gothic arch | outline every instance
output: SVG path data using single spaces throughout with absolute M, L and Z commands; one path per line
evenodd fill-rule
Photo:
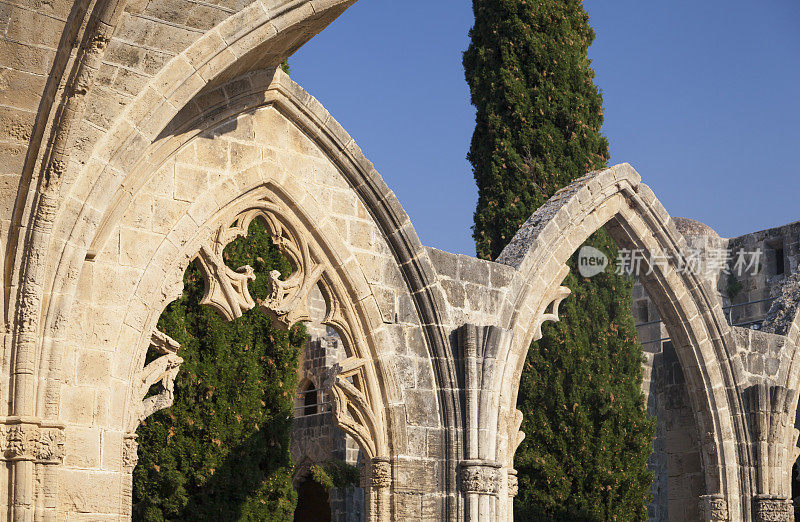
M 380 347 L 376 345 L 375 331 L 380 329 L 381 318 L 374 301 L 365 298 L 371 294 L 358 266 L 347 262 L 348 249 L 338 239 L 338 234 L 321 212 L 307 201 L 302 205 L 290 197 L 288 193 L 303 194 L 296 184 L 281 189 L 253 175 L 254 171 L 265 171 L 265 166 L 258 166 L 238 178 L 242 193 L 205 220 L 191 225 L 176 225 L 162 241 L 159 237 L 156 253 L 148 259 L 124 310 L 123 329 L 116 343 L 114 366 L 120 366 L 120 384 L 131 383 L 124 405 L 123 430 L 129 440 L 145 413 L 141 405 L 144 391 L 152 384 L 150 365 L 142 371 L 144 359 L 159 316 L 166 305 L 179 296 L 182 286 L 182 274 L 190 260 L 199 254 L 211 268 L 205 276 L 215 279 L 220 286 L 241 274 L 221 265 L 218 256 L 222 247 L 245 230 L 247 221 L 263 215 L 282 224 L 269 227 L 275 232 L 282 227 L 290 228 L 291 234 L 302 233 L 307 244 L 296 250 L 311 250 L 311 259 L 299 261 L 306 264 L 301 274 L 314 278 L 303 283 L 323 282 L 337 305 L 326 320 L 342 329 L 348 335 L 344 338 L 348 355 L 360 362 L 361 402 L 351 406 L 345 401 L 346 407 L 372 422 L 363 426 L 359 417 L 349 423 L 359 436 L 358 441 L 369 444 L 364 450 L 374 459 L 389 462 L 391 440 L 390 418 L 385 400 L 397 400 L 393 377 L 377 364 Z M 233 295 L 208 291 L 206 301 L 230 319 L 242 313 L 231 304 L 238 301 L 246 309 L 247 296 L 246 284 L 233 287 Z M 259 305 L 276 313 L 279 320 L 286 319 L 303 320 L 302 303 L 296 302 L 289 311 L 281 306 L 292 302 L 297 293 L 291 293 L 274 302 L 265 302 Z M 213 187 L 194 203 L 200 208 L 219 193 Z M 293 288 L 299 291 L 308 286 L 301 283 Z M 290 238 L 279 236 L 279 245 Z M 140 248 L 148 250 L 148 245 L 142 244 Z M 253 186 L 246 186 L 247 181 L 254 182 Z M 95 284 L 104 285 L 101 278 Z
M 185 106 L 203 87 L 212 82 L 222 82 L 246 71 L 277 65 L 342 13 L 354 0 L 297 0 L 290 2 L 254 2 L 205 34 L 163 68 L 124 112 L 95 148 L 95 159 L 70 157 L 69 145 L 84 114 L 86 94 L 91 89 L 108 44 L 124 10 L 125 1 L 108 0 L 99 3 L 92 10 L 93 23 L 85 36 L 88 42 L 80 52 L 54 128 L 50 155 L 43 164 L 40 183 L 31 183 L 38 189 L 33 197 L 21 191 L 17 201 L 17 213 L 20 217 L 25 204 L 32 203 L 28 237 L 20 237 L 23 257 L 7 284 L 19 281 L 16 342 L 20 346 L 14 366 L 15 377 L 13 411 L 18 415 L 54 416 L 56 407 L 53 389 L 36 389 L 38 382 L 59 380 L 47 372 L 52 354 L 52 339 L 60 340 L 58 330 L 64 326 L 50 319 L 64 318 L 71 305 L 69 291 L 63 294 L 57 286 L 66 279 L 68 286 L 74 286 L 85 242 L 104 213 L 104 204 L 87 205 L 86 187 L 106 197 L 114 193 L 115 179 L 139 159 L 147 156 L 146 149 L 163 127 L 159 127 Z M 44 257 L 61 259 L 55 264 L 56 273 L 48 275 Z M 36 317 L 43 302 L 45 323 L 40 326 Z M 24 228 L 11 231 L 14 236 L 25 233 Z M 47 293 L 56 299 L 43 299 Z M 103 179 L 102 171 L 112 179 Z
M 384 321 L 361 267 L 344 243 L 326 211 L 316 207 L 308 191 L 271 160 L 241 169 L 232 179 L 221 182 L 194 198 L 183 214 L 170 216 L 172 229 L 163 236 L 151 235 L 135 246 L 138 251 L 150 253 L 136 262 L 127 259 L 126 265 L 147 262 L 125 285 L 132 293 L 105 297 L 105 305 L 113 309 L 112 298 L 124 304 L 123 323 L 116 342 L 114 365 L 115 392 L 127 382 L 136 382 L 155 322 L 165 306 L 180 294 L 182 273 L 189 261 L 199 252 L 204 259 L 204 243 L 248 211 L 257 211 L 252 200 L 266 191 L 282 209 L 276 214 L 291 220 L 293 233 L 314 238 L 315 248 L 326 255 L 329 277 L 320 279 L 325 293 L 339 304 L 329 320 L 353 347 L 370 347 L 365 351 L 354 351 L 343 376 L 333 376 L 330 385 L 336 390 L 357 373 L 361 387 L 342 395 L 338 402 L 346 425 L 361 443 L 368 442 L 364 452 L 375 460 L 368 470 L 368 481 L 385 491 L 392 478 L 389 451 L 404 451 L 404 437 L 390 441 L 389 416 L 404 422 L 402 405 L 389 411 L 386 402 L 400 403 L 391 365 L 378 357 Z M 121 177 L 104 180 L 101 175 L 93 190 L 85 193 L 86 200 L 76 205 L 74 197 L 58 219 L 57 231 L 67 237 L 59 241 L 61 261 L 56 265 L 49 305 L 56 318 L 89 313 L 80 304 L 81 294 L 95 294 L 112 283 L 106 278 L 93 278 L 101 263 L 120 254 L 120 235 L 84 260 L 91 235 L 98 226 L 108 226 L 113 234 L 126 212 L 108 211 L 103 218 L 95 208 L 105 205 L 96 198 L 110 198 L 112 182 L 122 185 L 116 192 L 124 200 L 129 193 Z M 209 114 L 201 114 L 186 123 L 190 130 L 169 142 L 172 148 L 165 158 L 175 154 L 201 131 L 196 122 L 201 119 L 206 128 L 265 106 L 279 106 L 281 117 L 305 115 L 304 106 L 286 102 L 278 86 L 296 87 L 293 93 L 307 96 L 280 72 L 255 72 L 238 81 L 252 88 L 223 108 L 212 106 Z M 48 323 L 47 343 L 63 351 L 42 359 L 39 398 L 59 408 L 61 390 L 59 362 L 71 352 L 70 340 L 79 321 L 55 321 Z M 373 202 L 385 213 L 387 207 L 396 213 L 402 210 L 372 169 L 369 186 L 360 188 L 383 195 Z M 133 432 L 138 414 L 141 387 L 137 385 L 126 395 L 127 404 L 121 425 L 128 434 Z M 408 242 L 410 224 L 404 214 L 398 217 L 406 228 L 393 239 Z M 126 438 L 126 467 L 132 468 L 131 437 Z M 144 186 L 158 170 L 160 164 L 150 165 L 152 169 L 138 187 Z M 271 97 L 264 95 L 264 86 L 256 81 L 268 77 Z M 168 375 L 149 367 L 148 375 L 157 380 Z M 221 305 L 223 314 L 234 318 L 238 310 Z M 342 309 L 341 303 L 353 303 L 359 313 Z M 357 428 L 365 422 L 368 426 L 367 436 Z M 329 278 L 346 273 L 337 284 Z M 389 506 L 385 493 L 380 507 Z M 246 276 L 237 286 L 246 288 Z M 337 129 L 327 116 L 328 128 Z M 243 297 L 240 307 L 249 304 Z M 143 375 L 143 383 L 153 380 Z
M 450 321 L 442 292 L 427 252 L 421 244 L 405 211 L 355 143 L 322 106 L 278 69 L 254 71 L 227 83 L 203 91 L 180 112 L 176 112 L 162 135 L 149 144 L 111 132 L 108 138 L 98 143 L 95 154 L 82 171 L 91 190 L 82 183 L 77 183 L 64 212 L 58 216 L 56 227 L 67 239 L 58 243 L 60 260 L 50 293 L 58 297 L 49 303 L 51 312 L 58 309 L 68 310 L 81 271 L 75 271 L 86 259 L 91 262 L 101 256 L 114 230 L 115 223 L 128 212 L 138 191 L 181 146 L 215 123 L 271 105 L 306 134 L 336 166 L 357 195 L 388 245 L 395 266 L 399 267 L 405 291 L 409 293 L 424 335 L 424 348 L 428 351 L 437 384 L 435 390 L 441 425 L 449 427 L 444 444 L 451 466 L 443 470 L 450 488 L 454 488 L 457 444 L 455 428 L 459 412 L 453 390 L 458 387 L 453 362 L 448 356 L 449 347 L 445 330 Z M 224 183 L 215 194 L 193 203 L 193 219 L 219 206 L 220 198 L 233 195 L 240 188 Z M 39 388 L 39 398 L 50 394 L 57 397 L 57 374 L 53 373 Z M 152 114 L 144 112 L 136 124 L 149 125 Z M 118 126 L 127 129 L 131 112 L 120 117 Z M 48 336 L 53 339 L 64 339 L 67 333 L 57 332 Z M 394 408 L 395 416 L 402 416 L 403 408 Z M 288 181 L 285 176 L 275 182 L 280 185 Z M 396 450 L 404 447 L 401 440 L 396 442 Z M 166 250 L 153 255 L 169 256 Z M 47 381 L 53 384 L 49 392 L 45 385 Z M 319 213 L 319 221 L 326 219 L 324 213 Z M 345 265 L 354 263 L 353 259 L 345 259 Z M 52 332 L 56 325 L 50 324 L 47 328 Z M 251 168 L 246 175 L 256 176 Z
M 639 248 L 649 252 L 660 250 L 671 255 L 670 264 L 656 267 L 642 279 L 671 335 L 682 365 L 701 440 L 706 482 L 707 505 L 716 506 L 718 498 L 726 500 L 730 515 L 734 520 L 750 510 L 740 492 L 747 490 L 748 475 L 737 472 L 740 465 L 747 465 L 747 455 L 739 452 L 735 442 L 746 439 L 748 433 L 742 424 L 741 405 L 729 358 L 736 352 L 735 343 L 721 309 L 711 297 L 711 289 L 690 272 L 676 270 L 675 261 L 686 250 L 685 241 L 651 191 L 629 165 L 624 164 L 585 176 L 559 192 L 530 218 L 503 252 L 497 261 L 517 268 L 513 295 L 504 305 L 503 315 L 512 334 L 506 353 L 499 356 L 507 363 L 500 382 L 514 382 L 513 386 L 502 388 L 499 424 L 498 461 L 511 468 L 515 449 L 522 439 L 517 433 L 521 417 L 515 408 L 519 382 L 528 345 L 541 335 L 541 324 L 547 320 L 557 320 L 558 305 L 570 291 L 560 286 L 568 270 L 565 262 L 593 232 L 604 226 L 621 247 Z

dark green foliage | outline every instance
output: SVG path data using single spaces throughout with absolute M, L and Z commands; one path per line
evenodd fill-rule
M 341 488 L 351 486 L 358 486 L 360 475 L 358 468 L 343 461 L 336 459 L 332 459 L 321 463 L 310 466 L 310 478 L 322 486 L 327 490 L 334 488 Z
M 593 75 L 586 53 L 594 35 L 580 1 L 530 0 L 473 0 L 476 23 L 470 33 L 472 42 L 464 57 L 467 80 L 470 86 L 472 103 L 477 108 L 476 125 L 468 158 L 473 165 L 479 192 L 479 198 L 473 230 L 479 256 L 486 259 L 495 259 L 525 220 L 555 192 L 573 180 L 604 165 L 609 156 L 607 140 L 598 132 L 603 122 L 602 99 L 593 83 Z
M 587 281 L 572 270 L 564 283 L 574 292 L 561 306 L 561 322 L 543 327 L 543 338 L 531 345 L 521 381 L 517 407 L 525 414 L 522 429 L 527 435 L 514 460 L 519 473 L 519 494 L 514 505 L 518 520 L 645 520 L 652 477 L 646 466 L 652 443 L 653 423 L 646 415 L 640 386 L 642 357 L 630 311 L 631 281 L 606 271 Z M 598 233 L 590 243 L 609 253 L 614 251 L 613 245 Z
M 564 283 L 574 292 L 561 306 L 562 322 L 544 327 L 544 337 L 531 345 L 522 379 L 517 407 L 525 414 L 522 430 L 528 435 L 515 456 L 520 486 L 514 509 L 518 520 L 643 520 L 652 477 L 645 467 L 652 443 L 653 424 L 645 412 L 641 390 L 641 352 L 630 311 L 631 281 L 610 271 L 589 280 L 571 273 Z M 556 191 L 590 171 L 604 167 L 609 156 L 607 140 L 599 133 L 603 120 L 602 99 L 595 85 L 587 53 L 594 36 L 581 2 L 574 0 L 473 0 L 476 23 L 470 33 L 472 42 L 463 59 L 473 104 L 477 107 L 476 126 L 469 154 L 480 193 L 473 230 L 479 256 L 488 259 L 496 258 L 524 221 Z M 613 261 L 617 250 L 606 232 L 600 230 L 587 243 L 605 251 Z
M 179 354 L 185 359 L 175 383 L 175 404 L 149 418 L 139 427 L 140 461 L 134 472 L 134 518 L 138 520 L 292 520 L 297 496 L 291 482 L 293 470 L 289 448 L 294 393 L 296 389 L 298 356 L 306 338 L 301 325 L 286 333 L 273 328 L 268 317 L 256 308 L 230 323 L 209 307 L 199 305 L 204 284 L 199 268 L 194 262 L 186 272 L 183 296 L 167 308 L 160 318 L 158 328 L 182 344 Z M 254 299 L 267 297 L 269 270 L 277 269 L 285 276 L 291 271 L 290 266 L 273 244 L 263 223 L 256 219 L 250 226 L 247 237 L 238 239 L 229 245 L 224 255 L 227 264 L 234 269 L 247 264 L 254 268 L 257 279 L 249 284 Z

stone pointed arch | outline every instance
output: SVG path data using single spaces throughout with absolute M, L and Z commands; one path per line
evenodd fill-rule
M 358 273 L 358 267 L 346 264 L 347 247 L 336 241 L 337 233 L 309 200 L 302 204 L 291 197 L 291 190 L 283 190 L 267 182 L 260 181 L 253 187 L 243 187 L 243 193 L 202 222 L 189 227 L 176 226 L 159 244 L 156 254 L 147 263 L 136 290 L 124 312 L 123 324 L 128 335 L 118 338 L 116 364 L 127 365 L 128 382 L 151 384 L 162 377 L 150 368 L 161 359 L 141 369 L 148 343 L 143 342 L 147 332 L 153 330 L 160 313 L 181 286 L 182 273 L 188 261 L 201 254 L 205 245 L 220 235 L 264 214 L 266 219 L 277 220 L 303 235 L 314 261 L 324 268 L 323 273 L 314 272 L 317 278 L 323 279 L 337 303 L 337 324 L 346 326 L 345 347 L 348 354 L 359 360 L 359 391 L 363 400 L 354 408 L 370 417 L 358 440 L 370 458 L 390 462 L 391 420 L 387 402 L 398 393 L 391 374 L 387 375 L 375 363 L 379 354 L 375 333 L 382 323 L 375 302 L 367 298 L 370 294 L 364 276 Z M 130 393 L 124 407 L 126 423 L 123 428 L 126 440 L 132 440 L 136 425 L 149 410 L 141 406 L 141 391 L 145 386 L 141 385 Z M 370 503 L 376 513 L 388 507 L 384 497 L 383 503 Z M 165 371 L 177 368 L 172 360 L 165 360 Z M 137 348 L 131 350 L 129 345 L 138 332 Z M 228 277 L 216 272 L 209 277 Z M 131 500 L 123 496 L 121 503 L 127 503 Z M 176 250 L 174 245 L 184 245 Z
M 652 267 L 652 272 L 641 277 L 671 335 L 687 380 L 688 391 L 701 439 L 706 485 L 706 508 L 721 497 L 726 503 L 731 519 L 736 519 L 749 513 L 748 477 L 737 470 L 749 465 L 748 456 L 738 451 L 737 442 L 748 439 L 747 429 L 743 424 L 742 407 L 729 357 L 737 352 L 735 341 L 710 288 L 690 272 L 676 269 L 678 261 L 686 252 L 685 241 L 662 206 L 631 166 L 623 164 L 601 171 L 591 173 L 558 192 L 525 223 L 497 261 L 517 269 L 511 297 L 506 300 L 502 314 L 512 335 L 506 351 L 498 356 L 505 366 L 497 377 L 501 406 L 498 428 L 499 438 L 497 460 L 510 469 L 513 463 L 513 454 L 519 442 L 518 427 L 519 415 L 515 408 L 519 381 L 529 343 L 540 336 L 541 321 L 554 319 L 553 310 L 563 298 L 562 282 L 567 273 L 566 261 L 594 231 L 604 226 L 621 247 L 670 254 L 670 264 Z
M 208 129 L 269 107 L 298 130 L 324 160 L 334 165 L 357 200 L 361 218 L 375 226 L 374 236 L 385 245 L 380 253 L 393 266 L 392 285 L 400 294 L 406 316 L 422 332 L 411 337 L 418 345 L 413 350 L 428 353 L 419 371 L 434 373 L 433 379 L 424 378 L 432 397 L 424 403 L 436 413 L 436 426 L 445 426 L 442 446 L 449 457 L 440 459 L 447 465 L 435 467 L 450 491 L 456 487 L 458 405 L 455 365 L 449 355 L 449 343 L 446 332 L 449 311 L 427 251 L 421 244 L 405 211 L 355 143 L 322 106 L 278 69 L 254 71 L 202 93 L 203 104 L 190 103 L 173 117 L 163 139 L 157 139 L 134 154 L 138 160 L 112 166 L 105 158 L 128 153 L 135 144 L 127 139 L 101 141 L 83 174 L 92 188 L 73 193 L 76 203 L 69 206 L 59 216 L 58 230 L 68 239 L 58 244 L 62 260 L 57 266 L 50 293 L 66 297 L 50 303 L 63 307 L 65 316 L 81 276 L 63 277 L 71 269 L 93 266 L 112 250 L 119 252 L 120 239 L 118 224 L 137 209 L 137 198 L 165 165 Z M 219 185 L 213 194 L 194 200 L 177 227 L 192 226 L 220 208 L 221 202 L 242 193 L 242 184 L 228 182 Z M 40 381 L 39 397 L 58 396 L 58 378 Z M 175 258 L 177 245 L 167 241 L 152 255 L 162 260 Z M 298 181 L 284 169 L 272 182 L 283 189 Z M 397 345 L 395 327 L 377 328 L 377 336 L 389 335 L 384 345 Z M 264 178 L 257 168 L 243 168 L 242 173 L 249 181 Z M 403 424 L 406 410 L 399 399 L 391 414 Z M 380 359 L 375 363 L 386 373 L 394 372 L 392 360 Z M 333 223 L 327 208 L 320 211 L 314 221 Z M 353 256 L 343 257 L 341 270 L 358 264 Z M 403 438 L 392 442 L 393 451 L 400 452 L 406 446 Z M 446 509 L 455 514 L 452 495 L 444 495 Z M 275 156 L 265 159 L 265 166 L 275 169 Z M 163 290 L 163 295 L 174 295 L 178 287 Z M 222 132 L 236 134 L 236 123 Z M 382 310 L 384 325 L 390 317 Z M 149 277 L 144 286 L 150 287 L 154 284 Z M 70 334 L 62 331 L 58 336 L 65 338 Z M 298 176 L 315 175 L 304 171 Z

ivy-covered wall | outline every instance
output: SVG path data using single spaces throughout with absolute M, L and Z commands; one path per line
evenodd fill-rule
M 158 328 L 181 344 L 179 354 L 185 361 L 176 380 L 174 405 L 146 419 L 137 431 L 139 443 L 139 463 L 134 471 L 133 514 L 135 520 L 254 520 L 283 521 L 292 519 L 297 499 L 292 483 L 293 466 L 290 458 L 289 443 L 297 378 L 298 358 L 305 341 L 305 330 L 299 323 L 287 333 L 274 328 L 269 318 L 256 307 L 233 322 L 227 322 L 213 309 L 199 304 L 203 294 L 204 280 L 196 262 L 189 267 L 184 276 L 185 287 L 182 297 L 168 306 L 159 320 Z M 254 300 L 266 298 L 269 288 L 268 272 L 278 269 L 285 278 L 292 268 L 273 244 L 264 224 L 257 218 L 250 225 L 247 236 L 230 243 L 224 253 L 225 262 L 233 269 L 250 264 L 257 278 L 249 287 Z

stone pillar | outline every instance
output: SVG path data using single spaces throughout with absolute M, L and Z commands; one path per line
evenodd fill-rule
M 390 496 L 392 479 L 391 460 L 387 457 L 374 457 L 365 463 L 361 473 L 361 486 L 364 490 L 365 518 L 366 522 L 389 522 L 391 510 L 390 501 Z
M 12 519 L 16 521 L 49 520 L 55 520 L 58 490 L 57 467 L 63 462 L 65 440 L 63 425 L 30 417 L 8 417 L 0 419 L 0 458 L 11 463 L 13 477 L 13 481 L 10 485 L 12 496 L 11 501 Z
M 138 462 L 138 448 L 137 435 L 134 433 L 129 433 L 124 436 L 122 451 L 123 451 L 122 459 L 123 475 L 121 489 L 121 500 L 120 512 L 122 516 L 130 518 L 132 514 L 132 474 L 134 469 Z
M 759 495 L 753 498 L 753 518 L 754 522 L 792 522 L 794 519 L 794 509 L 791 499 L 782 498 L 774 496 L 763 495 Z
M 709 522 L 725 522 L 729 521 L 729 517 L 727 501 L 721 495 L 717 494 L 718 495 L 704 495 L 700 497 L 701 505 L 705 520 Z
M 466 460 L 461 463 L 460 487 L 465 496 L 466 514 L 466 520 L 475 521 L 493 520 L 497 518 L 497 502 L 500 489 L 500 464 L 482 460 Z

